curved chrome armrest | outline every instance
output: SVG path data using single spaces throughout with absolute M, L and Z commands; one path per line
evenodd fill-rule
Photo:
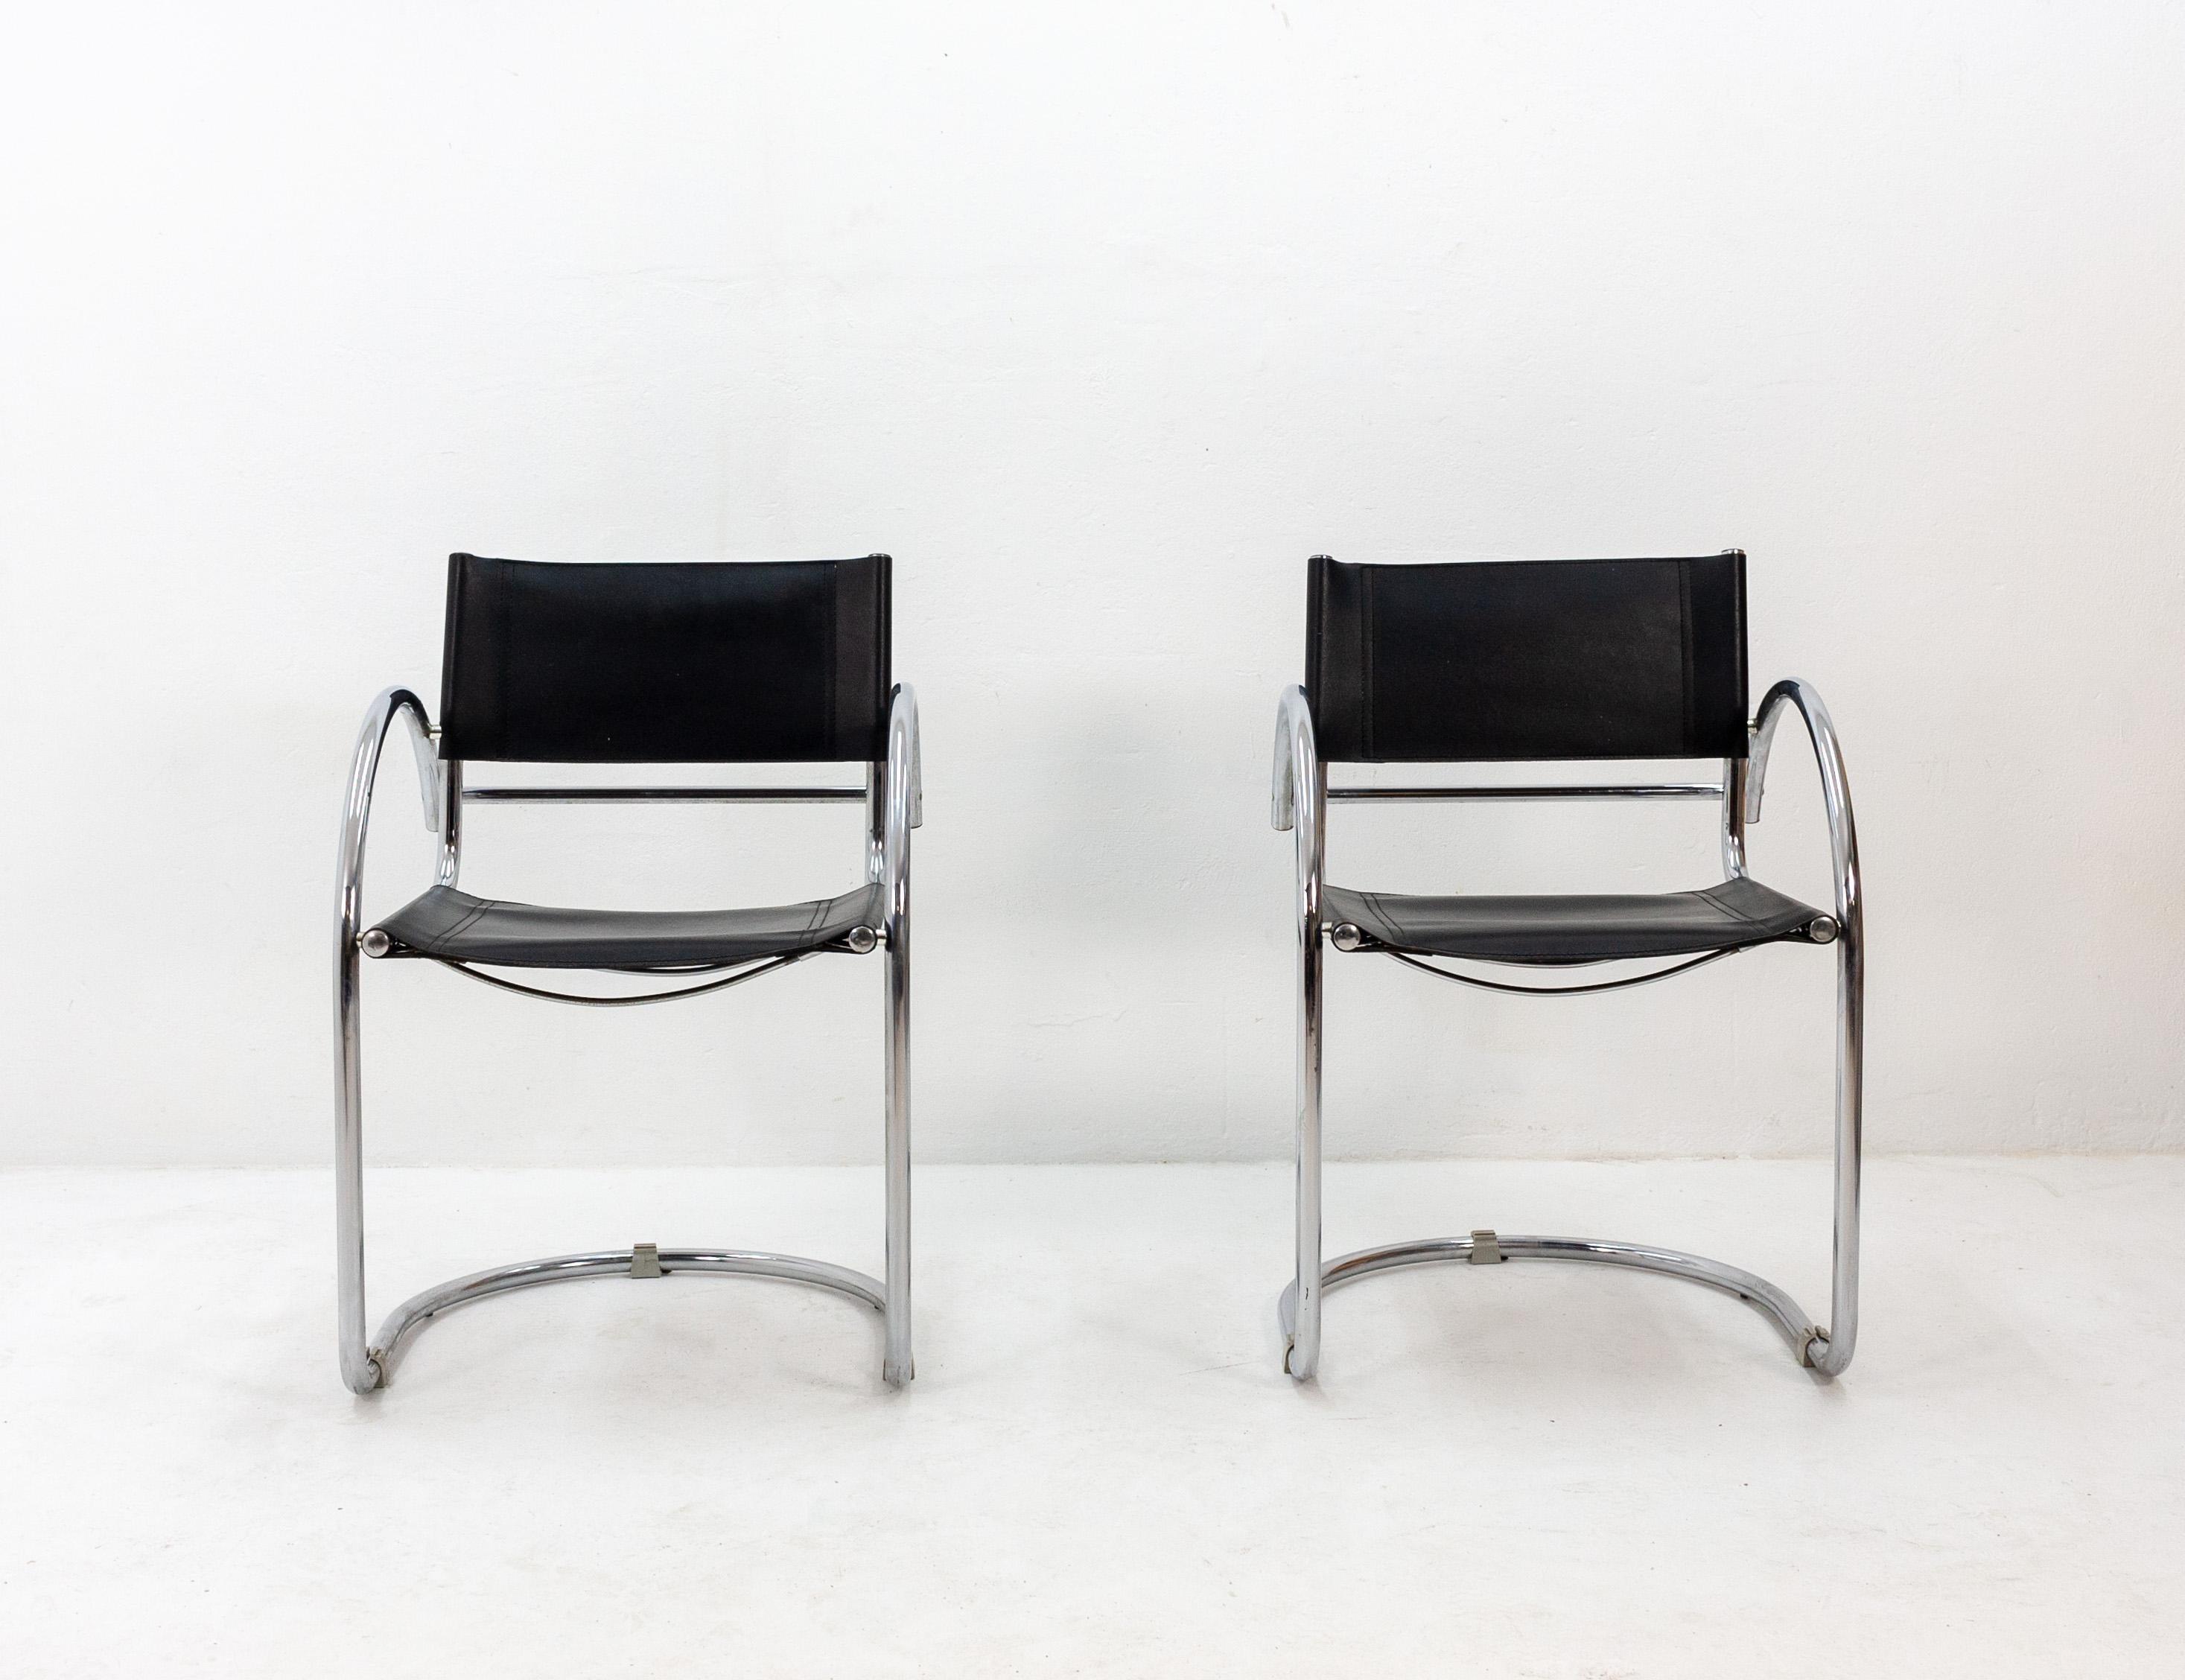
M 1301 685 L 1294 685 L 1284 690 L 1278 700 L 1271 812 L 1271 826 L 1278 832 L 1291 831 L 1296 818 L 1298 790 L 1301 783 L 1317 784 L 1317 752 L 1310 711 Z
M 353 945 L 360 930 L 363 862 L 372 799 L 386 734 L 399 717 L 409 726 L 428 831 L 441 832 L 442 767 L 436 755 L 429 717 L 422 701 L 408 689 L 392 686 L 376 697 L 368 709 L 357 739 L 347 790 L 338 863 L 339 931 L 344 951 Z
M 1785 705 L 1797 707 L 1812 742 L 1819 772 L 1830 846 L 1838 925 L 1851 930 L 1860 905 L 1861 885 L 1855 824 L 1842 751 L 1826 706 L 1813 686 L 1797 678 L 1778 682 L 1763 699 L 1756 715 L 1746 773 L 1745 817 L 1749 824 L 1760 821 L 1763 790 L 1774 735 Z
M 1310 707 L 1302 687 L 1294 685 L 1284 691 L 1278 703 L 1271 813 L 1272 825 L 1277 831 L 1297 830 L 1298 862 L 1299 889 L 1316 915 L 1324 840 L 1324 786 Z
M 888 724 L 886 793 L 880 858 L 880 879 L 898 891 L 908 878 L 910 830 L 922 825 L 922 780 L 918 708 L 914 688 L 900 684 L 893 690 Z

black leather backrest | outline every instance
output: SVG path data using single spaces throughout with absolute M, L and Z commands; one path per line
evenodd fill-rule
M 1322 760 L 1365 762 L 1743 757 L 1747 751 L 1744 561 L 1741 551 L 1701 558 L 1354 566 L 1318 555 L 1310 564 L 1306 687 Z
M 442 755 L 450 758 L 555 762 L 696 762 L 870 761 L 883 756 L 890 688 L 890 559 L 885 555 L 835 561 L 571 564 L 525 562 L 456 554 L 450 557 L 442 690 Z

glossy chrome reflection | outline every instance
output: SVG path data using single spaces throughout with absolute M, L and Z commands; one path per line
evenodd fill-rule
M 1799 1305 L 1783 1290 L 1752 1273 L 1706 1258 L 1652 1246 L 1606 1240 L 1489 1233 L 1500 1259 L 1544 1259 L 1586 1262 L 1651 1271 L 1705 1284 L 1749 1301 L 1768 1317 L 1797 1354 L 1819 1336 Z M 1323 1292 L 1376 1272 L 1440 1262 L 1470 1262 L 1477 1257 L 1477 1236 L 1416 1240 L 1355 1251 L 1328 1264 L 1321 1278 Z M 1282 1295 L 1277 1307 L 1286 1331 L 1294 1318 L 1294 1283 Z
M 1327 788 L 1326 796 L 1330 801 L 1413 801 L 1430 802 L 1561 801 L 1694 800 L 1719 799 L 1725 790 L 1720 783 L 1679 783 L 1676 784 L 1633 784 L 1431 786 L 1362 785 Z
M 444 758 L 439 761 L 438 798 L 439 846 L 436 861 L 434 885 L 452 887 L 459 883 L 462 826 L 463 767 L 461 761 Z
M 862 801 L 866 796 L 865 788 L 848 786 L 685 787 L 626 787 L 599 786 L 499 787 L 464 789 L 461 799 L 473 802 L 566 804 L 624 803 L 824 803 Z
M 1720 842 L 1722 863 L 1726 878 L 1735 880 L 1746 873 L 1746 838 L 1747 760 L 1739 757 L 1724 761 Z
M 1857 1340 L 1863 1145 L 1864 950 L 1862 882 L 1852 801 L 1841 747 L 1825 705 L 1810 684 L 1787 678 L 1769 689 L 1756 713 L 1747 791 L 1747 821 L 1758 823 L 1774 735 L 1785 706 L 1795 706 L 1805 724 L 1819 772 L 1834 879 L 1838 965 L 1834 1230 L 1830 1322 L 1806 1355 L 1809 1364 L 1833 1376 L 1850 1364 Z
M 1806 724 L 1819 768 L 1835 884 L 1836 911 L 1808 929 L 1815 943 L 1835 943 L 1839 963 L 1833 1257 L 1830 1325 L 1814 1325 L 1786 1292 L 1757 1275 L 1707 1258 L 1642 1245 L 1582 1238 L 1508 1236 L 1496 1239 L 1501 1257 L 1587 1261 L 1648 1270 L 1708 1284 L 1752 1302 L 1779 1327 L 1801 1364 L 1832 1376 L 1850 1365 L 1858 1327 L 1864 1024 L 1864 935 L 1858 846 L 1843 755 L 1825 704 L 1808 684 L 1788 679 L 1769 690 L 1752 722 L 1750 759 L 1726 761 L 1720 784 L 1657 784 L 1649 788 L 1422 789 L 1328 790 L 1314 746 L 1310 708 L 1299 687 L 1284 691 L 1278 711 L 1272 814 L 1277 829 L 1298 829 L 1299 946 L 1297 1267 L 1280 1303 L 1287 1370 L 1301 1381 L 1314 1375 L 1321 1347 L 1321 1296 L 1336 1285 L 1393 1267 L 1474 1257 L 1472 1238 L 1429 1239 L 1359 1251 L 1323 1267 L 1321 1261 L 1322 945 L 1319 907 L 1325 844 L 1324 804 L 1327 798 L 1721 797 L 1723 866 L 1732 879 L 1746 873 L 1748 824 L 1758 823 L 1773 737 L 1785 706 L 1796 706 Z M 1401 952 L 1383 952 L 1439 977 L 1497 991 L 1551 994 L 1614 989 L 1664 978 L 1735 953 L 1718 952 L 1665 970 L 1597 986 L 1544 988 L 1506 985 L 1443 969 Z M 1365 944 L 1348 929 L 1349 948 Z
M 881 939 L 886 946 L 885 1022 L 886 1339 L 883 1379 L 897 1387 L 912 1381 L 911 1235 L 910 832 L 922 823 L 921 766 L 916 697 L 909 685 L 897 685 L 891 704 L 885 772 L 874 796 L 880 820 L 879 877 L 886 890 Z
M 371 804 L 387 731 L 400 718 L 411 730 L 428 829 L 443 829 L 440 789 L 429 718 L 421 700 L 406 689 L 393 687 L 383 691 L 368 707 L 354 749 L 338 847 L 335 946 L 336 1138 L 338 1344 L 343 1379 L 353 1391 L 362 1393 L 379 1386 L 383 1374 L 366 1348 L 362 1205 L 360 953 L 363 873 Z
M 428 1319 L 456 1307 L 519 1288 L 588 1277 L 649 1275 L 635 1247 L 526 1261 L 481 1271 L 426 1289 L 396 1308 L 385 1320 L 368 1353 L 376 1370 L 389 1372 L 405 1338 Z M 884 1313 L 886 1303 L 880 1284 L 868 1275 L 830 1263 L 759 1251 L 644 1246 L 654 1251 L 643 1259 L 657 1265 L 658 1273 L 703 1272 L 780 1278 L 834 1290 Z
M 732 1249 L 660 1249 L 644 1257 L 645 1267 L 780 1277 L 836 1290 L 876 1308 L 886 1316 L 884 1377 L 897 1386 L 913 1376 L 909 1303 L 909 830 L 922 821 L 917 712 L 913 691 L 901 686 L 892 697 L 886 763 L 870 767 L 865 788 L 638 789 L 465 789 L 461 762 L 435 756 L 435 735 L 422 703 L 406 689 L 388 689 L 368 708 L 351 763 L 338 854 L 336 940 L 336 1169 L 338 1353 L 344 1383 L 360 1394 L 384 1385 L 395 1348 L 425 1319 L 459 1304 L 534 1284 L 629 1271 L 638 1258 L 635 1249 L 602 1251 L 515 1264 L 455 1280 L 416 1295 L 388 1318 L 376 1342 L 367 1343 L 362 1195 L 360 960 L 366 937 L 360 923 L 363 866 L 372 799 L 386 734 L 399 717 L 413 735 L 427 826 L 440 834 L 435 884 L 455 885 L 460 866 L 461 808 L 466 802 L 868 802 L 867 878 L 889 885 L 884 926 L 853 929 L 841 948 L 861 952 L 887 944 L 886 1110 L 887 1276 L 886 1284 L 845 1267 L 794 1256 Z M 679 973 L 738 970 L 701 986 L 629 997 L 579 996 L 521 985 L 455 963 L 443 964 L 483 983 L 553 1001 L 618 1007 L 717 991 L 814 955 L 803 952 L 744 965 L 690 965 Z
M 1298 973 L 1296 1097 L 1295 1269 L 1291 1290 L 1295 1306 L 1286 1330 L 1285 1369 L 1299 1381 L 1311 1377 L 1317 1367 L 1321 1337 L 1322 1217 L 1322 1114 L 1323 963 L 1321 903 L 1325 843 L 1326 772 L 1319 759 L 1310 706 L 1301 685 L 1283 691 L 1278 707 L 1271 812 L 1277 831 L 1296 831 Z

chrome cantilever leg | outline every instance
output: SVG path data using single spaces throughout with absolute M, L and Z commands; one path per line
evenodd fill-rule
M 909 1024 L 911 967 L 910 868 L 911 831 L 922 823 L 918 710 L 914 689 L 899 684 L 891 698 L 884 779 L 876 779 L 871 799 L 872 864 L 886 890 L 884 935 L 886 954 L 885 1046 L 886 1223 L 884 1381 L 899 1387 L 913 1380 L 911 1270 L 910 1041 Z
M 1318 759 L 1309 706 L 1301 689 L 1292 688 L 1282 696 L 1277 718 L 1273 818 L 1277 830 L 1294 829 L 1297 835 L 1298 995 L 1296 1090 L 1295 1269 L 1288 1295 L 1294 1310 L 1285 1320 L 1284 1369 L 1299 1381 L 1311 1378 L 1317 1367 L 1321 1336 L 1322 1145 L 1322 1016 L 1324 952 L 1321 900 L 1327 789 L 1324 767 Z
M 1326 1285 L 1322 1267 L 1322 1117 L 1323 984 L 1324 950 L 1317 929 L 1301 930 L 1299 951 L 1299 994 L 1296 1167 L 1296 1270 L 1284 1300 L 1294 1303 L 1283 1323 L 1287 1338 L 1284 1369 L 1299 1381 L 1312 1377 L 1316 1370 L 1321 1342 L 1321 1298 Z
M 338 1087 L 336 1162 L 340 1348 L 343 1379 L 360 1395 L 384 1386 L 391 1376 L 398 1353 L 411 1333 L 427 1320 L 450 1309 L 517 1288 L 602 1275 L 649 1275 L 682 1271 L 774 1277 L 830 1289 L 881 1311 L 887 1318 L 891 1372 L 897 1331 L 896 1290 L 868 1275 L 831 1263 L 771 1252 L 662 1247 L 646 1257 L 658 1270 L 649 1273 L 638 1269 L 635 1249 L 600 1251 L 519 1262 L 475 1273 L 422 1291 L 389 1313 L 374 1339 L 366 1343 L 362 1198 L 360 963 L 353 940 L 338 961 Z M 890 1163 L 890 1274 L 892 1286 L 896 1253 L 896 1160 L 891 1151 Z M 902 1175 L 907 1182 L 907 1154 Z
M 337 1097 L 335 1170 L 337 1210 L 337 1275 L 339 1363 L 344 1382 L 354 1393 L 367 1393 L 382 1384 L 384 1372 L 366 1343 L 362 1186 L 359 952 L 353 940 L 337 957 Z
M 516 1263 L 475 1273 L 424 1290 L 397 1307 L 385 1320 L 372 1347 L 371 1358 L 383 1383 L 410 1335 L 427 1320 L 453 1308 L 516 1289 L 553 1282 L 602 1276 L 647 1276 L 687 1271 L 777 1278 L 829 1289 L 879 1310 L 885 1308 L 880 1283 L 866 1275 L 830 1263 L 767 1252 L 662 1247 L 645 1254 L 651 1270 L 640 1270 L 635 1248 L 591 1252 Z
M 1863 1147 L 1864 975 L 1863 904 L 1853 897 L 1839 929 L 1838 956 L 1835 1197 L 1830 1320 L 1826 1331 L 1815 1330 L 1801 1353 L 1806 1363 L 1830 1376 L 1839 1374 L 1850 1364 L 1856 1346 L 1860 1255 Z
M 886 949 L 884 1046 L 885 1081 L 886 1271 L 884 1381 L 899 1387 L 913 1379 L 911 1298 L 911 1180 L 909 1090 L 910 929 L 908 878 L 906 873 L 891 880 L 884 934 Z
M 886 1349 L 882 1376 L 897 1387 L 913 1380 L 911 1296 L 911 1206 L 909 1104 L 909 999 L 908 920 L 907 913 L 891 927 L 886 959 Z
M 679 1270 L 775 1277 L 833 1290 L 879 1310 L 885 1319 L 884 1376 L 897 1386 L 910 1380 L 908 829 L 919 822 L 915 699 L 900 689 L 891 724 L 889 771 L 872 783 L 869 878 L 890 884 L 886 928 L 886 1281 L 824 1261 L 758 1251 L 696 1248 L 618 1249 L 519 1262 L 472 1274 L 422 1292 L 389 1314 L 374 1341 L 367 1342 L 362 1197 L 360 1007 L 362 864 L 372 793 L 384 734 L 399 717 L 411 724 L 425 766 L 429 729 L 422 705 L 405 690 L 388 689 L 368 712 L 353 762 L 340 852 L 336 936 L 336 1178 L 338 1348 L 343 1381 L 360 1395 L 385 1386 L 405 1340 L 424 1321 L 454 1307 L 523 1287 L 608 1275 L 648 1276 Z M 436 812 L 444 844 L 439 873 L 443 883 L 455 879 L 460 767 L 450 764 L 425 789 L 428 814 Z
M 1753 1304 L 1776 1326 L 1799 1363 L 1825 1376 L 1838 1375 L 1850 1364 L 1857 1337 L 1861 1189 L 1864 981 L 1862 916 L 1855 900 L 1839 934 L 1833 1259 L 1830 1328 L 1822 1330 L 1785 1290 L 1753 1274 L 1705 1257 L 1651 1246 L 1605 1239 L 1478 1233 L 1472 1237 L 1421 1239 L 1355 1251 L 1319 1266 L 1318 1091 L 1321 1058 L 1319 963 L 1301 962 L 1300 996 L 1299 1272 L 1280 1298 L 1277 1312 L 1289 1348 L 1285 1368 L 1302 1381 L 1315 1367 L 1300 1360 L 1300 1350 L 1309 1346 L 1316 1361 L 1321 1295 L 1376 1272 L 1443 1261 L 1481 1263 L 1518 1259 L 1590 1262 L 1679 1277 L 1723 1290 Z M 1299 1281 L 1316 1275 L 1317 1290 L 1300 1290 Z M 1484 1252 L 1476 1238 L 1490 1237 L 1493 1247 Z M 1310 1187 L 1310 1228 L 1307 1228 L 1307 1186 Z M 1313 1170 L 1306 1173 L 1308 1136 Z
M 1331 1262 L 1322 1275 L 1323 1292 L 1379 1271 L 1446 1261 L 1489 1264 L 1525 1259 L 1587 1262 L 1650 1271 L 1709 1285 L 1750 1302 L 1771 1320 L 1803 1363 L 1819 1363 L 1807 1358 L 1807 1348 L 1818 1336 L 1795 1301 L 1780 1288 L 1758 1275 L 1712 1259 L 1657 1247 L 1610 1240 L 1478 1232 L 1469 1237 L 1421 1239 L 1356 1251 Z M 1277 1309 L 1286 1329 L 1294 1318 L 1294 1285 L 1282 1296 Z M 1483 1248 L 1483 1238 L 1491 1242 L 1492 1248 Z
M 1278 713 L 1273 826 L 1299 830 L 1299 986 L 1298 1035 L 1297 1271 L 1279 1300 L 1278 1314 L 1286 1337 L 1285 1369 L 1300 1381 L 1314 1375 L 1320 1351 L 1321 1298 L 1327 1290 L 1377 1271 L 1449 1259 L 1487 1264 L 1509 1259 L 1560 1259 L 1616 1265 L 1681 1277 L 1727 1291 L 1758 1306 L 1786 1337 L 1799 1364 L 1830 1377 L 1851 1363 L 1857 1338 L 1863 1138 L 1864 970 L 1863 896 L 1855 827 L 1842 753 L 1826 708 L 1810 685 L 1794 679 L 1775 684 L 1755 714 L 1749 758 L 1725 762 L 1721 842 L 1724 870 L 1735 879 L 1746 872 L 1746 824 L 1758 820 L 1772 739 L 1782 710 L 1794 706 L 1805 721 L 1820 773 L 1836 884 L 1837 962 L 1836 1122 L 1830 1319 L 1825 1329 L 1814 1323 L 1789 1295 L 1764 1279 L 1714 1260 L 1663 1248 L 1612 1241 L 1476 1232 L 1472 1238 L 1427 1239 L 1361 1250 L 1323 1264 L 1321 1259 L 1321 1080 L 1322 1061 L 1322 952 L 1319 909 L 1326 784 L 1312 743 L 1310 712 L 1299 689 L 1285 691 Z
M 335 1153 L 338 1361 L 344 1382 L 354 1393 L 367 1393 L 383 1381 L 383 1371 L 366 1344 L 362 1196 L 359 939 L 361 929 L 363 871 L 372 801 L 386 734 L 400 722 L 408 728 L 415 751 L 427 827 L 440 829 L 444 859 L 456 842 L 438 802 L 447 784 L 433 756 L 431 724 L 421 701 L 407 690 L 395 686 L 378 694 L 367 710 L 354 749 L 338 850 L 335 931 L 335 991 L 337 1082 Z

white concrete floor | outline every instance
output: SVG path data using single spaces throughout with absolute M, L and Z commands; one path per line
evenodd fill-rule
M 876 1317 L 824 1292 L 737 1279 L 584 1281 L 502 1298 L 428 1326 L 384 1394 L 353 1400 L 332 1363 L 328 1178 L 303 1172 L 19 1172 L 0 1175 L 0 1665 L 6 1676 L 1214 1675 L 1776 1676 L 2177 1676 L 2185 1600 L 2185 1158 L 1879 1161 L 1870 1169 L 1867 1317 L 1856 1366 L 1834 1385 L 1803 1375 L 1761 1317 L 1734 1299 L 1667 1279 L 1540 1264 L 1394 1273 L 1331 1296 L 1322 1380 L 1300 1390 L 1278 1373 L 1271 1302 L 1285 1272 L 1286 1170 L 1192 1167 L 925 1169 L 919 1177 L 919 1381 L 901 1395 L 880 1387 Z M 652 1173 L 377 1171 L 372 1176 L 375 1314 L 423 1283 L 502 1259 L 635 1241 L 787 1247 L 877 1269 L 877 1171 Z M 1763 1271 L 1818 1307 L 1825 1270 L 1825 1169 L 1802 1163 L 1485 1164 L 1333 1168 L 1330 1249 L 1494 1226 L 1626 1236 L 1697 1248 Z

